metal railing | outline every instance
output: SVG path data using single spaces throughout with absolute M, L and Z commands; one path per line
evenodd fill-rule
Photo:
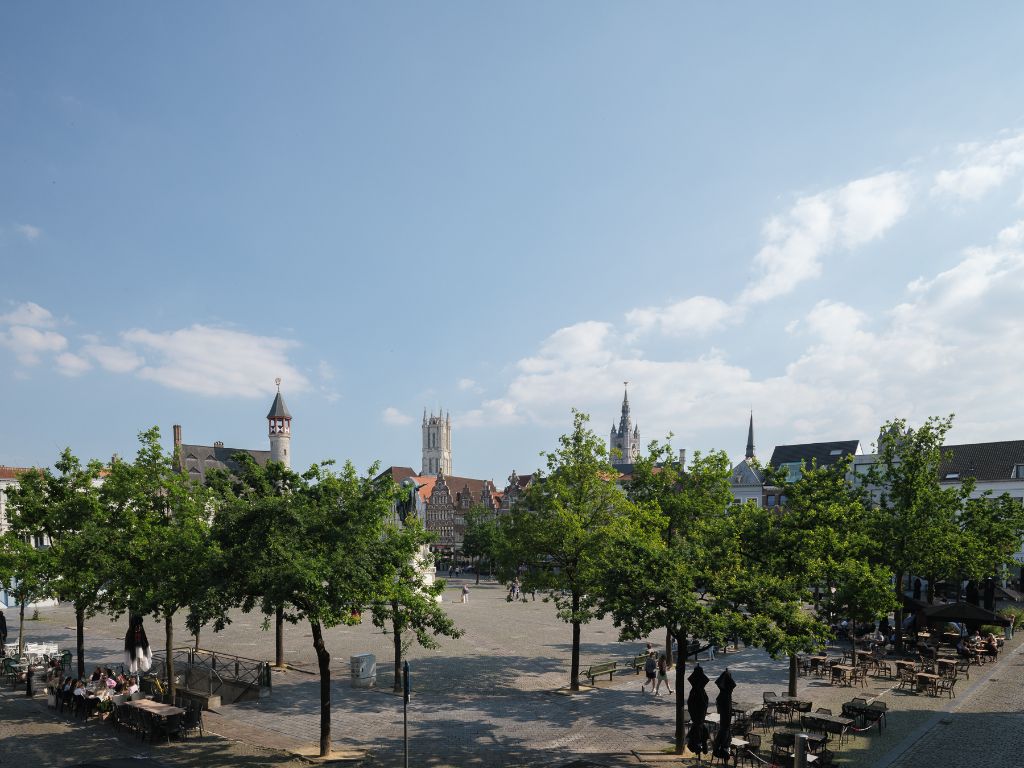
M 172 650 L 176 675 L 180 673 L 185 674 L 187 680 L 197 673 L 206 679 L 207 695 L 221 695 L 227 685 L 241 688 L 234 700 L 223 702 L 229 704 L 235 703 L 248 693 L 255 690 L 258 696 L 261 687 L 271 688 L 270 662 L 202 649 L 195 649 L 190 646 Z M 166 664 L 162 654 L 153 654 L 153 671 L 163 680 L 166 676 Z

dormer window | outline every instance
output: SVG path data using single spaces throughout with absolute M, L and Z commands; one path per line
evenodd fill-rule
M 960 477 L 960 473 L 956 472 L 951 472 L 944 475 L 944 480 L 958 480 Z
M 829 455 L 832 456 L 839 456 L 843 453 L 841 449 L 832 449 Z
M 1024 479 L 1024 463 L 1015 465 L 1013 477 L 1016 479 Z

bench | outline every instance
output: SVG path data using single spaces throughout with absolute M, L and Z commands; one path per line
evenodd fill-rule
M 692 641 L 688 644 L 687 649 L 686 658 L 688 659 L 692 657 L 695 661 L 699 661 L 699 654 L 709 650 L 712 644 L 701 646 L 699 642 L 695 641 Z
M 609 680 L 612 680 L 617 668 L 618 663 L 614 661 L 592 665 L 584 672 L 584 676 L 590 680 L 590 684 L 593 685 L 596 677 L 605 674 L 609 674 Z
M 647 657 L 647 653 L 643 653 L 638 655 L 633 658 L 630 665 L 634 670 L 636 674 L 639 674 L 642 669 L 644 668 Z

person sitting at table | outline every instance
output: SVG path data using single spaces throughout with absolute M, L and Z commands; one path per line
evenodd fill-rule
M 127 686 L 126 691 L 129 695 L 138 693 L 140 689 L 139 687 L 137 678 L 131 677 L 127 679 Z
M 964 638 L 961 638 L 957 644 L 956 649 L 958 657 L 967 659 L 971 658 L 973 654 L 967 646 Z
M 984 654 L 994 660 L 998 654 L 998 644 L 994 634 L 990 633 L 985 639 L 982 648 Z
M 105 679 L 106 685 L 108 689 L 112 689 L 116 687 L 117 683 L 117 679 L 115 675 L 112 670 L 108 667 L 105 671 Z
M 126 679 L 123 673 L 117 675 L 116 680 L 115 678 L 114 692 L 119 694 L 125 692 L 125 688 L 127 687 Z
M 90 682 L 95 682 L 99 681 L 103 673 L 100 667 L 97 666 L 91 676 Z

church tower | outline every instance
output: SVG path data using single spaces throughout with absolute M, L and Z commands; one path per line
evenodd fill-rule
M 634 426 L 631 419 L 630 408 L 628 400 L 628 382 L 624 382 L 626 389 L 624 396 L 618 428 L 613 424 L 610 435 L 609 448 L 612 455 L 611 460 L 613 464 L 630 464 L 635 462 L 639 456 L 640 444 L 640 437 L 638 425 Z M 616 456 L 617 451 L 620 455 Z
M 291 416 L 280 392 L 281 378 L 275 380 L 278 391 L 267 416 L 269 429 L 270 451 L 270 460 L 281 463 L 290 469 L 290 441 L 291 435 L 290 428 Z
M 436 417 L 432 413 L 428 416 L 425 409 L 422 424 L 422 475 L 451 475 L 450 413 L 442 415 L 440 411 Z
M 754 431 L 753 427 L 752 410 L 751 410 L 748 430 L 748 434 L 745 458 L 751 460 L 755 458 Z

